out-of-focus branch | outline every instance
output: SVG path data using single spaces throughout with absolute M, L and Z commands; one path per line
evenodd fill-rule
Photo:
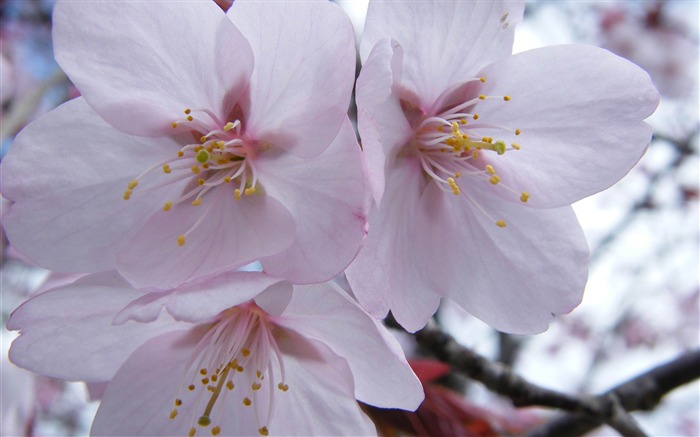
M 656 368 L 610 391 L 597 396 L 575 396 L 538 386 L 513 373 L 510 367 L 490 360 L 461 345 L 451 336 L 442 331 L 432 320 L 425 328 L 415 334 L 417 343 L 442 361 L 450 365 L 454 371 L 483 384 L 489 389 L 510 399 L 516 407 L 540 406 L 553 408 L 573 413 L 572 417 L 588 420 L 589 430 L 606 423 L 625 436 L 644 436 L 643 432 L 627 411 L 639 409 L 650 409 L 657 405 L 663 395 L 681 385 L 700 377 L 700 350 L 688 354 L 668 364 Z M 535 434 L 533 435 L 574 435 L 578 433 L 557 431 L 553 433 Z
M 619 403 L 626 411 L 651 410 L 656 407 L 664 396 L 671 391 L 700 377 L 700 349 L 688 352 L 669 362 L 654 368 L 622 384 L 599 396 L 614 396 L 619 399 Z M 594 416 L 579 414 L 566 414 L 531 432 L 530 437 L 539 437 L 580 435 L 590 431 L 603 424 L 603 420 Z
M 606 250 L 625 229 L 627 229 L 634 220 L 638 212 L 647 207 L 651 201 L 656 187 L 667 175 L 676 170 L 685 159 L 695 153 L 692 144 L 693 139 L 699 134 L 697 129 L 682 140 L 668 137 L 658 134 L 654 134 L 654 140 L 661 140 L 666 141 L 675 145 L 677 150 L 677 154 L 673 160 L 665 167 L 651 176 L 649 182 L 647 189 L 643 196 L 637 200 L 618 223 L 608 231 L 595 248 L 591 250 L 590 259 L 591 264 L 595 263 Z
M 0 134 L 3 139 L 14 135 L 26 124 L 28 119 L 36 109 L 45 94 L 56 86 L 69 80 L 62 70 L 57 69 L 56 72 L 23 97 L 20 101 L 14 102 L 10 108 L 9 112 L 3 120 Z

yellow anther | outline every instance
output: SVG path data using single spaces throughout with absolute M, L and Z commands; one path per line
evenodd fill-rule
M 216 426 L 211 429 L 211 433 L 213 436 L 217 436 L 220 432 L 221 430 L 219 426 Z
M 190 115 L 189 115 L 185 118 L 189 121 L 193 121 L 193 117 Z
M 208 377 L 207 379 L 206 377 L 202 379 L 201 382 L 203 385 L 207 385 L 209 382 L 210 381 Z
M 493 175 L 495 174 L 495 170 L 492 165 L 486 165 L 485 169 L 489 175 Z
M 200 168 L 196 165 L 195 165 L 191 167 L 191 169 L 192 173 L 197 174 L 201 173 L 200 172 Z
M 515 131 L 515 135 L 519 135 L 521 134 L 521 130 L 520 129 L 516 129 Z
M 473 114 L 472 118 L 475 120 L 478 120 L 479 116 L 479 114 Z
M 129 182 L 128 187 L 128 188 L 132 190 L 138 186 L 138 182 L 137 180 L 133 180 Z
M 269 431 L 266 426 L 262 426 L 258 431 L 261 436 L 267 436 L 269 435 Z
M 211 424 L 211 421 L 209 417 L 207 416 L 201 416 L 198 420 L 197 422 L 199 426 L 205 427 Z
M 235 387 L 235 386 L 232 381 L 228 381 L 226 384 L 227 389 L 229 390 L 233 390 Z
M 520 198 L 520 200 L 524 203 L 528 201 L 530 197 L 530 194 L 527 192 L 522 192 Z
M 234 128 L 234 124 L 231 122 L 229 122 L 224 125 L 223 130 L 227 132 L 230 130 Z
M 472 153 L 472 158 L 475 159 L 479 157 L 479 151 L 477 150 L 473 150 Z
M 197 206 L 201 205 L 202 202 L 202 198 L 197 198 L 191 203 L 193 207 L 194 206 Z
M 234 190 L 234 196 L 236 200 L 240 200 L 241 198 L 241 190 L 237 188 L 237 189 Z
M 461 119 L 460 122 L 460 124 L 464 125 L 467 124 L 467 120 L 465 119 Z
M 175 399 L 174 403 L 176 407 L 177 406 L 181 406 L 182 404 L 182 400 L 180 399 Z
M 172 128 L 176 128 L 178 127 L 178 123 L 176 122 L 172 122 L 171 125 Z
M 201 143 L 205 143 L 207 141 L 207 137 L 206 136 L 202 136 L 201 138 L 200 136 L 200 141 Z
M 207 369 L 203 368 L 198 372 L 203 376 L 206 376 L 207 374 Z
M 503 98 L 504 101 L 510 101 L 511 99 L 512 98 L 508 95 L 505 95 Z
M 251 386 L 251 389 L 255 391 L 260 390 L 261 386 L 261 384 L 257 382 L 253 382 Z
M 255 187 L 245 188 L 244 193 L 246 195 L 251 195 L 255 193 L 256 192 L 256 188 Z
M 195 146 L 193 150 L 196 153 L 203 149 L 203 146 Z
M 203 165 L 202 163 L 202 168 L 207 169 L 209 168 L 209 164 L 208 163 L 204 163 Z
M 521 146 L 520 145 L 516 143 L 512 143 L 511 146 L 512 148 L 516 150 L 520 150 L 521 148 Z
M 189 115 L 191 113 L 191 109 L 190 108 L 186 108 L 183 112 L 187 115 Z
M 482 137 L 482 142 L 486 143 L 490 143 L 492 142 L 492 138 L 488 137 Z
M 500 181 L 500 177 L 497 175 L 493 175 L 489 180 L 490 183 L 494 185 L 497 185 Z
M 246 396 L 243 400 L 243 405 L 248 406 L 250 406 L 252 403 L 252 401 L 247 397 Z
M 506 226 L 506 222 L 503 220 L 498 220 L 496 223 L 496 224 L 498 227 L 505 228 Z
M 186 241 L 186 239 L 185 235 L 179 235 L 177 238 L 177 242 L 180 247 L 185 245 Z
M 451 124 L 451 126 L 452 130 L 455 135 L 458 134 L 459 130 L 459 124 L 455 121 L 454 120 Z
M 288 391 L 289 388 L 287 384 L 281 383 L 278 384 L 278 389 L 284 392 Z
M 263 379 L 262 376 L 262 375 L 261 371 L 257 370 L 256 373 L 256 377 L 259 379 Z
M 224 180 L 225 183 L 230 183 L 231 181 L 231 177 L 225 177 Z
M 213 393 L 216 391 L 216 387 L 215 387 L 211 385 L 209 385 L 208 387 L 207 385 L 207 390 Z
M 486 77 L 485 76 L 481 76 L 483 77 L 480 77 L 480 81 L 483 83 L 487 82 L 486 81 Z
M 196 429 L 194 428 L 190 428 L 188 435 L 188 437 L 194 437 L 196 433 Z
M 456 172 L 454 178 L 455 176 L 455 180 L 456 179 L 461 177 L 461 173 L 460 172 Z
M 245 370 L 244 369 L 243 367 L 239 365 L 236 369 L 237 372 L 241 373 Z
M 244 357 L 248 357 L 250 354 L 251 353 L 249 349 L 245 348 L 244 347 L 241 351 L 242 356 Z
M 176 409 L 174 409 L 170 412 L 169 417 L 170 419 L 174 419 L 177 415 L 177 413 L 178 413 Z
M 171 173 L 171 169 L 169 165 L 167 164 L 166 164 L 162 166 L 162 171 L 166 174 L 167 174 Z
M 123 200 L 129 200 L 131 196 L 132 192 L 132 190 L 128 189 L 124 192 L 123 196 Z
M 454 179 L 455 178 L 449 177 L 447 179 L 448 184 L 452 190 L 452 191 L 454 195 L 459 195 L 460 193 L 460 189 L 459 187 L 456 183 Z
M 182 157 L 184 156 L 184 152 L 181 150 L 179 151 L 178 152 L 178 157 Z
M 218 379 L 218 375 L 216 374 L 212 374 L 211 376 L 211 380 L 212 382 L 216 382 Z
M 482 94 L 481 94 L 477 97 L 481 100 L 485 100 L 486 98 L 486 96 Z
M 194 391 L 195 387 L 193 384 L 191 384 L 188 386 L 188 390 L 190 391 Z

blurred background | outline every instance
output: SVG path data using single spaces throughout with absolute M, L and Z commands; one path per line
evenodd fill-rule
M 591 245 L 590 277 L 582 305 L 567 316 L 559 317 L 544 334 L 527 337 L 500 334 L 446 301 L 436 317 L 442 327 L 463 344 L 492 359 L 511 365 L 516 373 L 536 384 L 574 394 L 599 393 L 700 345 L 700 250 L 698 197 L 700 165 L 698 158 L 698 73 L 699 5 L 697 1 L 562 1 L 542 0 L 527 2 L 524 21 L 517 28 L 514 52 L 550 45 L 577 43 L 601 46 L 636 63 L 649 72 L 662 97 L 658 111 L 647 121 L 654 127 L 654 138 L 647 152 L 630 174 L 614 187 L 573 205 Z M 7 359 L 7 351 L 15 334 L 3 329 L 11 311 L 30 295 L 71 280 L 71 276 L 52 273 L 31 265 L 8 245 L 3 234 L 0 305 L 2 319 L 1 404 L 1 436 L 86 436 L 98 403 L 90 400 L 85 386 L 36 376 L 14 366 Z M 53 0 L 0 0 L 0 157 L 12 147 L 13 138 L 22 127 L 59 104 L 79 94 L 53 60 L 51 41 L 51 16 Z M 399 423 L 403 433 L 462 435 L 520 435 L 551 419 L 555 412 L 536 408 L 514 409 L 508 401 L 471 382 L 450 375 L 449 370 L 426 358 L 411 336 L 398 334 L 408 356 L 416 359 L 415 368 L 431 393 L 418 416 L 378 414 L 382 431 L 395 434 Z M 670 393 L 654 411 L 633 415 L 650 436 L 700 436 L 700 383 L 696 381 Z M 367 3 L 363 0 L 336 1 L 348 12 L 360 40 Z M 616 435 L 610 428 L 599 428 L 590 435 Z M 215 0 L 225 9 L 231 0 Z M 2 214 L 9 205 L 2 200 Z

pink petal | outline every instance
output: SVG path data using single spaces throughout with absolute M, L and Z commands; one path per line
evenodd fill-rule
M 291 336 L 280 344 L 284 357 L 286 376 L 285 381 L 289 387 L 289 391 L 274 396 L 278 406 L 269 427 L 271 435 L 324 435 L 328 436 L 349 435 L 363 436 L 376 434 L 375 426 L 360 408 L 355 399 L 353 383 L 353 374 L 346 361 L 325 345 L 311 339 Z
M 312 159 L 304 159 L 283 153 L 270 157 L 262 156 L 256 161 L 260 182 L 270 196 L 282 203 L 293 216 L 296 224 L 295 242 L 285 250 L 261 260 L 265 271 L 275 276 L 283 277 L 295 283 L 319 282 L 331 279 L 343 270 L 355 257 L 366 234 L 366 222 L 367 184 L 362 170 L 361 153 L 351 123 L 347 119 L 334 142 L 322 155 Z
M 528 51 L 490 65 L 481 72 L 488 78 L 482 93 L 489 95 L 510 95 L 510 102 L 486 100 L 474 108 L 484 122 L 522 131 L 520 136 L 494 129 L 491 136 L 509 143 L 516 141 L 523 148 L 492 159 L 492 163 L 504 183 L 519 191 L 528 191 L 531 196 L 528 205 L 539 207 L 556 207 L 566 205 L 609 187 L 627 173 L 643 154 L 651 137 L 651 127 L 642 121 L 656 109 L 659 97 L 647 74 L 635 65 L 602 49 L 585 46 L 559 46 Z
M 237 0 L 229 10 L 228 15 L 249 41 L 255 56 L 255 64 L 250 87 L 250 105 L 246 112 L 246 133 L 258 140 L 270 143 L 299 156 L 309 157 L 318 155 L 333 141 L 346 116 L 355 70 L 355 42 L 352 25 L 347 17 L 339 7 L 329 2 L 264 2 Z
M 127 202 L 121 199 L 128 182 L 153 163 L 168 157 L 177 146 L 170 139 L 154 140 L 129 136 L 117 131 L 102 120 L 82 99 L 78 98 L 62 105 L 30 125 L 20 133 L 2 164 L 3 195 L 15 201 L 3 221 L 9 240 L 18 251 L 43 267 L 59 271 L 90 272 L 114 268 L 115 252 L 122 246 L 125 233 L 139 227 L 162 203 L 158 198 L 163 192 L 141 193 Z
M 174 287 L 198 277 L 208 276 L 249 263 L 259 258 L 279 252 L 291 244 L 294 237 L 294 220 L 284 206 L 270 196 L 261 193 L 236 200 L 227 188 L 222 186 L 213 189 L 200 206 L 193 206 L 186 202 L 175 205 L 170 212 L 161 211 L 152 216 L 144 226 L 132 235 L 128 244 L 119 252 L 117 264 L 120 271 L 136 288 L 148 286 L 163 288 Z M 178 236 L 183 235 L 200 220 L 204 220 L 188 234 L 184 246 L 178 246 Z
M 141 135 L 156 135 L 168 132 L 171 123 L 183 117 L 182 111 L 186 108 L 206 108 L 218 114 L 226 114 L 231 108 L 231 103 L 238 100 L 245 88 L 253 68 L 253 59 L 249 44 L 216 4 L 210 1 L 182 2 L 65 2 L 57 2 L 53 19 L 53 36 L 56 59 L 92 107 L 111 124 L 124 132 Z
M 422 267 L 438 285 L 439 292 L 452 299 L 472 314 L 498 330 L 520 334 L 532 334 L 544 331 L 554 315 L 567 313 L 580 303 L 587 277 L 588 249 L 584 235 L 571 208 L 545 209 L 534 209 L 474 190 L 470 194 L 492 218 L 488 217 L 463 199 L 440 191 L 435 184 L 429 184 L 421 199 L 421 206 L 416 229 L 431 227 L 430 244 L 422 249 L 427 262 Z M 504 229 L 495 225 L 494 219 L 505 220 L 507 225 Z
M 188 360 L 193 352 L 199 338 L 186 331 L 176 331 L 167 333 L 143 342 L 120 368 L 105 390 L 91 429 L 91 435 L 132 436 L 179 435 L 187 435 L 191 424 L 186 420 L 170 420 L 169 416 Z M 181 417 L 187 417 L 182 411 Z
M 379 407 L 415 410 L 424 398 L 422 386 L 406 361 L 401 347 L 392 335 L 378 322 L 352 301 L 342 289 L 331 283 L 296 287 L 294 295 L 284 314 L 277 322 L 300 333 L 305 337 L 317 340 L 325 344 L 338 355 L 346 359 L 355 378 L 355 396 L 361 401 Z
M 436 2 L 427 1 L 412 2 L 394 2 L 376 1 L 370 2 L 360 50 L 363 65 L 374 46 L 382 39 L 394 39 L 404 48 L 403 84 L 406 89 L 417 96 L 419 100 L 415 103 L 428 112 L 444 90 L 451 88 L 476 75 L 482 67 L 511 53 L 515 25 L 522 17 L 525 2 L 499 1 L 479 2 L 473 1 Z
M 385 187 L 386 173 L 392 166 L 396 151 L 408 142 L 414 131 L 403 114 L 397 88 L 400 84 L 401 76 L 401 65 L 403 61 L 403 51 L 397 43 L 389 40 L 382 40 L 375 46 L 364 64 L 357 82 L 356 98 L 358 109 L 358 127 L 366 159 L 375 202 L 380 203 Z
M 362 306 L 376 317 L 384 317 L 390 309 L 401 325 L 408 330 L 413 332 L 423 327 L 436 310 L 440 299 L 434 283 L 426 272 L 426 265 L 435 261 L 425 254 L 423 234 L 430 235 L 434 225 L 424 228 L 419 228 L 416 222 L 419 206 L 419 199 L 424 186 L 422 170 L 418 161 L 407 159 L 398 160 L 388 180 L 386 191 L 382 204 L 371 212 L 369 217 L 370 229 L 365 245 L 356 258 L 346 271 L 347 278 L 355 295 Z
M 194 323 L 199 322 L 207 322 L 222 311 L 254 299 L 260 298 L 265 303 L 272 298 L 267 296 L 259 297 L 261 293 L 275 292 L 276 301 L 274 305 L 285 305 L 291 297 L 292 287 L 288 282 L 267 275 L 259 272 L 229 272 L 204 281 L 189 284 L 161 293 L 148 293 L 141 298 L 132 302 L 121 311 L 115 318 L 115 323 L 121 324 L 129 320 L 133 320 L 143 323 L 149 323 L 158 319 L 163 308 L 177 320 Z
M 34 372 L 58 378 L 94 382 L 109 380 L 131 353 L 145 341 L 168 330 L 177 329 L 178 324 L 168 317 L 163 317 L 159 321 L 145 325 L 131 323 L 115 327 L 112 323 L 115 314 L 132 300 L 140 297 L 143 293 L 135 291 L 115 272 L 106 272 L 82 278 L 73 284 L 38 295 L 21 305 L 12 315 L 7 328 L 21 331 L 21 335 L 13 342 L 10 352 L 10 358 L 16 364 Z

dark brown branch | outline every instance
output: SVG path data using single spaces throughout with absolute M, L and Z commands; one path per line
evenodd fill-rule
M 509 367 L 490 360 L 459 344 L 448 334 L 442 332 L 432 320 L 425 328 L 415 334 L 417 343 L 442 361 L 450 365 L 454 371 L 483 384 L 491 390 L 510 399 L 516 407 L 535 406 L 549 407 L 573 413 L 552 423 L 553 429 L 549 432 L 549 426 L 536 430 L 533 436 L 557 436 L 582 434 L 603 424 L 607 424 L 618 431 L 621 435 L 638 437 L 645 435 L 635 421 L 627 412 L 642 409 L 653 409 L 665 394 L 677 387 L 700 377 L 700 350 L 689 353 L 669 363 L 653 369 L 607 392 L 597 396 L 574 396 L 538 386 L 513 373 Z M 586 431 L 577 431 L 583 422 Z
M 678 387 L 700 378 L 700 349 L 688 352 L 669 362 L 654 368 L 610 390 L 601 396 L 616 395 L 625 411 L 651 410 L 659 404 L 664 395 Z M 567 414 L 535 430 L 530 436 L 535 437 L 580 435 L 590 431 L 601 425 L 602 421 L 596 417 Z

